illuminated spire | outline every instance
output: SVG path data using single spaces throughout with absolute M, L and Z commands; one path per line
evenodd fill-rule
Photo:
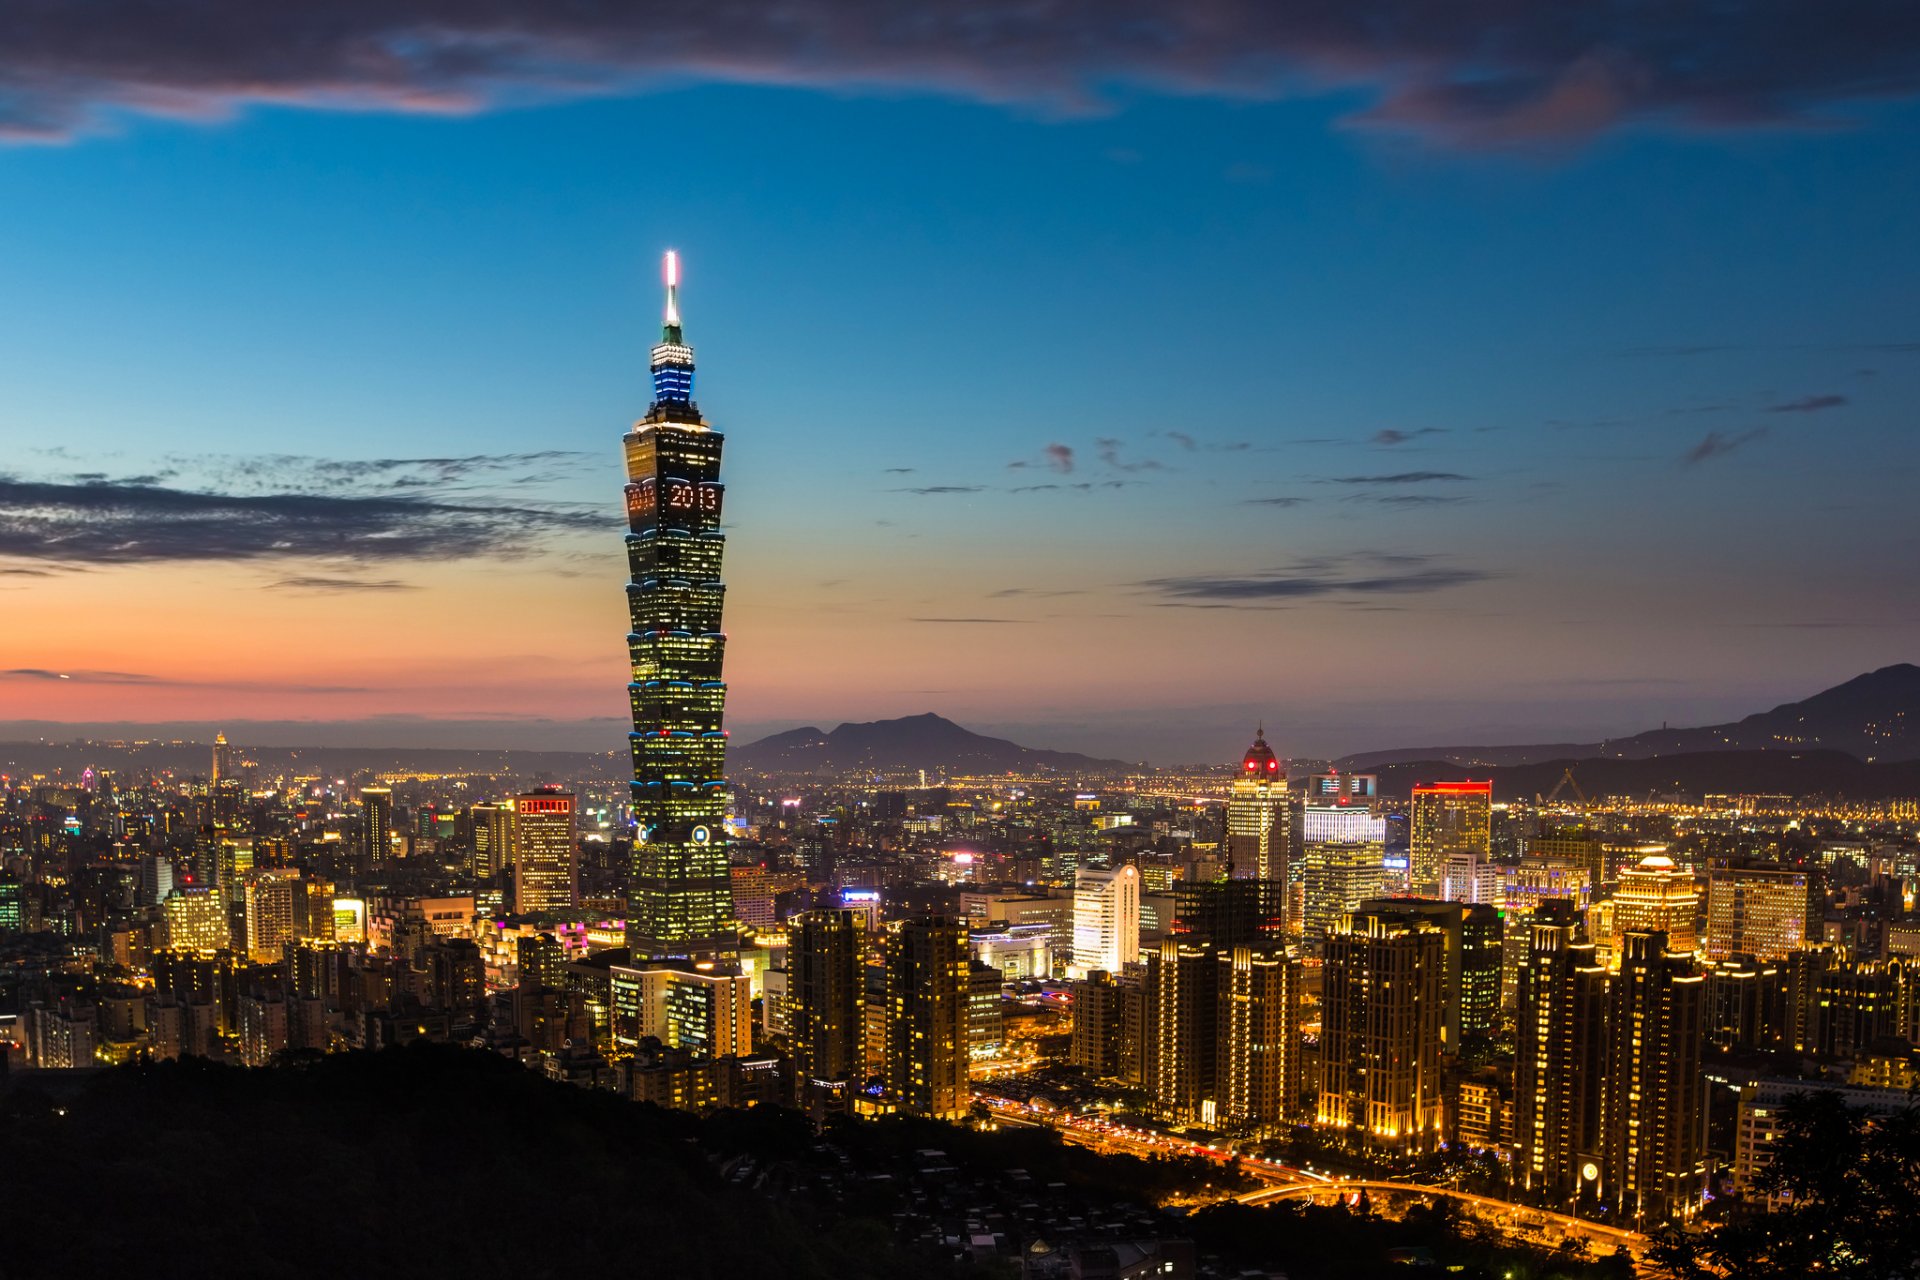
M 680 280 L 680 263 L 677 251 L 669 250 L 664 255 L 663 272 L 666 294 L 662 339 L 664 343 L 679 344 L 683 342 L 681 321 L 677 299 L 677 291 Z

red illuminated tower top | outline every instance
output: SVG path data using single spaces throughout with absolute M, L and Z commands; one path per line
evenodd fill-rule
M 1264 739 L 1264 725 L 1256 730 L 1256 737 L 1243 759 L 1243 777 L 1279 776 L 1280 771 L 1280 761 Z

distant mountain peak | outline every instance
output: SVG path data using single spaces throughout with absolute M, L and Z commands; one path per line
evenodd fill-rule
M 885 720 L 841 723 L 828 733 L 812 726 L 772 735 L 733 751 L 731 760 L 740 767 L 765 772 L 833 773 L 928 771 L 956 773 L 993 773 L 1036 769 L 1076 772 L 1118 771 L 1130 767 L 1123 761 L 1098 759 L 1075 753 L 1033 749 L 1006 740 L 978 734 L 932 711 Z

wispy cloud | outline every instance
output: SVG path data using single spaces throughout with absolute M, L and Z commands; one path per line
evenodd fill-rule
M 907 620 L 914 623 L 935 624 L 1023 624 L 1027 620 L 1020 619 L 993 617 L 912 617 Z
M 985 486 L 975 485 L 931 485 L 922 487 L 900 488 L 892 491 L 917 495 L 937 495 L 978 493 L 985 491 Z
M 366 687 L 272 682 L 218 681 L 172 678 L 147 674 L 85 669 L 63 671 L 41 668 L 0 669 L 0 682 L 61 683 L 88 685 L 239 691 L 261 691 L 287 694 L 336 693 L 362 693 L 370 691 Z
M 1307 504 L 1312 500 L 1308 498 L 1297 496 L 1270 496 L 1242 500 L 1242 505 L 1269 506 L 1283 508 L 1289 508 Z
M 385 593 L 418 590 L 417 585 L 394 579 L 380 579 L 376 580 L 323 576 L 297 576 L 283 579 L 270 584 L 271 589 L 311 593 Z
M 1129 472 L 1165 470 L 1164 464 L 1156 460 L 1148 459 L 1131 462 L 1123 461 L 1120 456 L 1120 451 L 1125 442 L 1117 438 L 1101 437 L 1095 440 L 1097 453 L 1102 463 L 1112 469 Z
M 1489 581 L 1493 575 L 1480 570 L 1443 565 L 1430 556 L 1386 555 L 1364 551 L 1346 556 L 1299 560 L 1286 566 L 1254 574 L 1231 576 L 1158 577 L 1135 584 L 1172 602 L 1210 602 L 1226 604 L 1335 597 L 1364 597 L 1432 592 Z
M 1700 442 L 1687 451 L 1682 460 L 1685 465 L 1693 465 L 1717 458 L 1727 456 L 1751 442 L 1765 437 L 1769 431 L 1764 427 L 1755 427 L 1739 433 L 1724 433 L 1717 431 L 1709 431 Z
M 1770 406 L 1768 411 L 1775 413 L 1794 413 L 1817 412 L 1846 406 L 1849 402 L 1849 398 L 1842 394 L 1825 394 L 1809 396 Z
M 1432 471 L 1410 471 L 1401 473 L 1331 477 L 1323 482 L 1344 485 L 1357 486 L 1364 485 L 1394 485 L 1468 481 L 1473 478 L 1459 473 Z
M 1056 441 L 1045 446 L 1043 453 L 1049 466 L 1054 470 L 1063 474 L 1071 473 L 1075 466 L 1075 452 L 1070 446 Z
M 1379 430 L 1371 439 L 1371 443 L 1382 446 L 1396 446 L 1421 437 L 1447 433 L 1445 428 L 1425 427 L 1409 431 L 1390 428 Z
M 32 481 L 0 475 L 0 557 L 73 565 L 207 560 L 246 561 L 295 557 L 356 562 L 519 554 L 534 550 L 553 535 L 584 532 L 604 533 L 617 526 L 611 514 L 556 505 L 451 503 L 413 494 L 265 493 L 211 492 L 140 483 Z

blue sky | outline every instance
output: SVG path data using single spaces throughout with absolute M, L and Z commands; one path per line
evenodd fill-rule
M 554 719 L 591 742 L 621 710 L 620 546 L 588 519 L 618 503 L 617 435 L 644 407 L 644 352 L 657 331 L 659 249 L 680 249 L 703 408 L 728 435 L 733 713 L 737 732 L 931 710 L 1044 744 L 1171 759 L 1228 757 L 1260 716 L 1286 751 L 1314 753 L 1477 736 L 1586 736 L 1751 711 L 1915 654 L 1914 408 L 1920 377 L 1912 212 L 1920 170 L 1912 104 L 1849 105 L 1846 127 L 1709 129 L 1636 118 L 1514 146 L 1355 123 L 1379 95 L 1350 86 L 1271 100 L 1103 82 L 1094 108 L 913 87 L 689 83 L 448 114 L 233 104 L 228 119 L 164 119 L 116 108 L 69 138 L 1 150 L 1 410 L 10 479 L 270 495 L 327 486 L 325 462 L 563 455 L 431 476 L 442 501 L 530 505 L 582 515 L 496 557 L 491 541 L 417 557 L 226 554 L 92 562 L 33 553 L 34 504 L 14 494 L 16 539 L 0 667 L 139 675 L 86 693 L 28 678 L 0 684 L 19 721 L 418 719 L 425 733 L 477 715 L 501 738 Z M 196 611 L 245 678 L 200 670 L 188 624 L 148 643 L 119 611 L 128 599 Z M 492 601 L 524 592 L 547 603 L 552 629 L 486 627 Z M 329 623 L 386 637 L 364 654 L 328 642 Z M 326 693 L 277 695 L 319 670 Z M 465 696 L 448 665 L 488 672 Z

